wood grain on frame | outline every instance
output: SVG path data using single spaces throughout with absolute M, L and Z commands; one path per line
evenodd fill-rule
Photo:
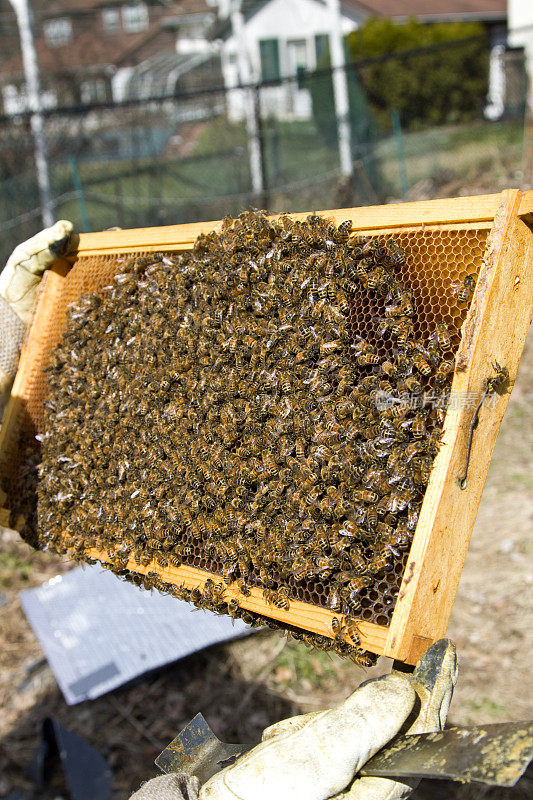
M 385 230 L 437 225 L 445 227 L 466 223 L 471 228 L 485 228 L 490 227 L 501 201 L 501 194 L 456 198 L 344 209 L 338 209 L 315 212 L 333 219 L 337 224 L 351 217 L 353 230 L 378 233 Z M 79 249 L 74 258 L 97 254 L 132 253 L 137 251 L 176 250 L 190 249 L 199 234 L 211 232 L 220 225 L 220 220 L 163 227 L 108 231 L 80 235 Z M 309 212 L 290 214 L 294 219 L 305 219 Z

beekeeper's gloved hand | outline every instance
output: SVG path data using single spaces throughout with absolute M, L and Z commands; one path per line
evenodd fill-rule
M 4 395 L 16 371 L 21 347 L 26 327 L 30 320 L 40 281 L 45 270 L 52 265 L 56 258 L 66 255 L 76 245 L 72 222 L 61 220 L 50 227 L 40 232 L 15 248 L 0 276 L 0 396 Z
M 372 756 L 400 731 L 414 733 L 440 730 L 444 725 L 457 675 L 455 646 L 447 640 L 441 640 L 427 650 L 411 677 L 396 673 L 365 683 L 340 706 L 320 712 L 290 718 L 266 729 L 263 734 L 263 742 L 237 761 L 211 778 L 199 791 L 199 800 L 325 800 L 330 797 L 339 800 L 399 800 L 408 796 L 419 781 L 395 781 L 380 778 L 356 777 L 359 770 Z M 197 781 L 182 775 L 167 775 L 148 782 L 129 800 L 196 800 Z

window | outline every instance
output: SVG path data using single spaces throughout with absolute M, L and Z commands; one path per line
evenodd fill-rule
M 315 42 L 315 47 L 316 63 L 317 67 L 325 66 L 330 57 L 329 34 L 318 34 L 314 36 Z
M 263 81 L 276 80 L 280 78 L 279 43 L 277 39 L 266 39 L 259 42 L 260 49 L 261 71 L 261 77 Z
M 139 32 L 148 28 L 149 22 L 149 16 L 148 9 L 145 3 L 141 2 L 137 2 L 135 3 L 128 3 L 122 7 L 122 17 L 124 29 L 129 32 Z
M 305 40 L 291 40 L 287 42 L 287 48 L 288 68 L 290 76 L 298 76 L 308 68 L 307 49 L 307 44 Z
M 58 18 L 44 23 L 44 30 L 45 38 L 48 44 L 55 47 L 63 46 L 69 44 L 72 39 L 72 23 L 70 19 L 66 18 Z
M 108 99 L 107 86 L 106 81 L 103 79 L 97 78 L 84 81 L 81 82 L 80 89 L 80 99 L 82 103 L 87 104 L 95 102 L 104 102 Z
M 118 8 L 107 8 L 102 10 L 102 17 L 104 30 L 109 33 L 116 32 L 120 27 L 120 13 Z

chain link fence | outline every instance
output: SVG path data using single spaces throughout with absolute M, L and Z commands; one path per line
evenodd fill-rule
M 495 118 L 489 119 L 488 80 L 483 91 L 474 93 L 465 75 L 464 87 L 440 99 L 432 118 L 426 111 L 435 94 L 424 97 L 424 87 L 411 89 L 410 101 L 397 109 L 391 101 L 380 101 L 374 88 L 418 68 L 432 71 L 443 53 L 440 47 L 348 64 L 344 70 L 350 110 L 347 119 L 336 118 L 333 69 L 327 68 L 252 86 L 209 90 L 121 104 L 104 104 L 47 110 L 45 120 L 50 172 L 56 217 L 71 219 L 80 231 L 160 225 L 216 219 L 254 205 L 272 211 L 299 211 L 490 192 L 513 186 L 525 187 L 532 177 L 524 173 L 531 155 L 526 136 L 526 75 L 521 51 L 505 52 L 502 62 L 506 78 Z M 0 118 L 0 258 L 5 259 L 14 246 L 38 230 L 42 221 L 29 117 L 22 115 Z M 340 148 L 348 130 L 350 170 L 341 169 Z M 487 76 L 490 51 L 486 45 Z

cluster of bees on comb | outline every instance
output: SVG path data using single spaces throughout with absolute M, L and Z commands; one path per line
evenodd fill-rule
M 37 530 L 40 545 L 88 561 L 88 550 L 106 551 L 110 569 L 137 584 L 171 592 L 204 608 L 287 630 L 313 646 L 334 650 L 366 665 L 374 659 L 360 646 L 357 618 L 391 573 L 395 587 L 415 530 L 421 503 L 440 441 L 444 410 L 411 401 L 429 388 L 445 390 L 453 372 L 451 332 L 439 321 L 426 341 L 416 337 L 414 300 L 399 278 L 404 255 L 393 238 L 362 238 L 350 234 L 351 222 L 336 224 L 315 214 L 300 222 L 285 216 L 269 220 L 262 212 L 250 211 L 224 220 L 219 231 L 200 236 L 190 252 L 153 255 L 126 262 L 109 287 L 80 299 L 69 311 L 67 329 L 48 369 L 50 387 L 39 472 Z M 330 636 L 318 636 L 290 626 L 290 606 L 296 598 L 334 611 Z M 212 574 L 201 590 L 163 582 L 155 568 L 191 564 Z M 239 605 L 253 587 L 261 591 L 266 604 L 288 613 L 286 624 L 247 610 Z M 368 331 L 357 326 L 358 305 L 364 300 L 375 311 Z M 129 569 L 132 559 L 146 571 L 146 576 Z M 229 600 L 223 595 L 228 584 L 238 593 Z

